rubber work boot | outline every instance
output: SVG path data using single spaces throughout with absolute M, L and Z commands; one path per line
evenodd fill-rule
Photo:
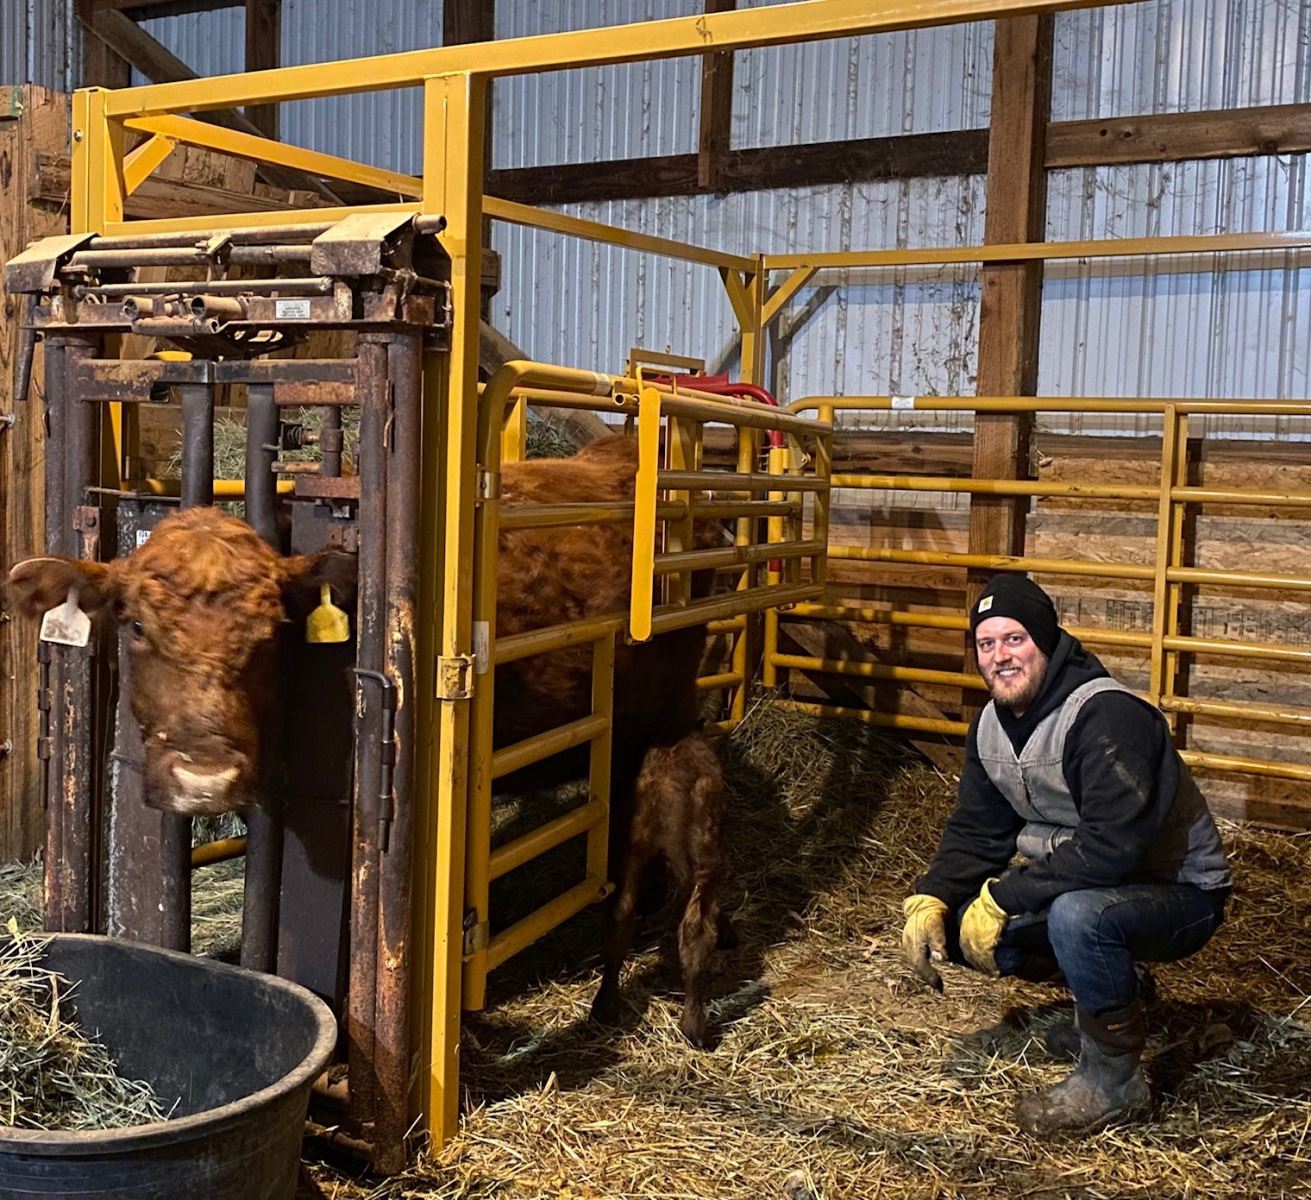
M 1077 1009 L 1071 1020 L 1058 1022 L 1048 1029 L 1043 1040 L 1044 1049 L 1049 1056 L 1059 1061 L 1077 1061 L 1082 1050 Z M 1136 964 L 1134 968 L 1137 981 L 1137 997 L 1145 1008 L 1149 1008 L 1155 1003 L 1158 993 L 1157 985 L 1151 972 L 1144 965 Z
M 1137 1000 L 1121 1011 L 1095 1016 L 1081 1012 L 1077 1015 L 1082 1042 L 1078 1066 L 1063 1082 L 1020 1098 L 1015 1116 L 1021 1131 L 1036 1135 L 1091 1133 L 1113 1123 L 1128 1123 L 1145 1115 L 1150 1107 L 1150 1091 L 1139 1067 L 1145 1040 L 1145 1024 L 1141 1002 Z

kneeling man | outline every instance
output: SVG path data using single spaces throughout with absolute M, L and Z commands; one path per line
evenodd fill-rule
M 1143 1116 L 1151 1104 L 1140 1066 L 1146 1031 L 1137 963 L 1179 960 L 1201 949 L 1220 925 L 1232 882 L 1216 825 L 1173 741 L 1163 714 L 1110 677 L 1103 665 L 1062 627 L 1049 595 L 1025 576 L 1001 575 L 991 581 L 969 615 L 979 666 L 992 698 L 969 729 L 957 805 L 948 821 L 937 853 L 904 909 L 903 950 L 922 979 L 941 985 L 932 961 L 964 962 L 987 974 L 1048 981 L 1062 974 L 1075 999 L 1079 1065 L 1065 1081 L 1020 1099 L 1016 1117 L 1021 1128 L 1032 1133 L 1081 1133 Z

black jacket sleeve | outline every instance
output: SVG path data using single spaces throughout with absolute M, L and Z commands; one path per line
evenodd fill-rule
M 948 820 L 937 851 L 925 874 L 917 886 L 917 892 L 936 896 L 954 908 L 974 896 L 988 878 L 999 874 L 1014 854 L 1017 836 L 1024 822 L 988 777 L 978 756 L 976 736 L 977 718 L 967 736 L 966 757 L 961 776 L 957 805 Z
M 1145 702 L 1125 693 L 1111 691 L 1088 700 L 1068 734 L 1062 770 L 1080 815 L 1072 836 L 1056 848 L 1046 861 L 1010 868 L 991 891 L 998 904 L 1011 913 L 1041 911 L 1065 891 L 1114 886 L 1131 877 L 1162 829 L 1178 788 L 1178 763 L 1166 724 Z

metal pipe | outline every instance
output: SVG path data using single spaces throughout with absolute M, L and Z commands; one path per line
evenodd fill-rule
M 279 419 L 272 384 L 250 384 L 248 388 L 246 419 L 245 480 L 245 519 L 266 543 L 276 550 L 281 550 L 277 520 L 276 483 L 272 468 L 278 452 Z
M 362 1125 L 374 1122 L 380 1097 L 375 1049 L 379 896 L 378 798 L 381 772 L 378 750 L 382 731 L 382 705 L 379 690 L 357 686 L 350 901 L 349 972 L 345 1027 L 352 1114 Z M 361 408 L 359 538 L 356 666 L 379 674 L 384 668 L 385 602 L 386 464 L 382 449 L 389 386 L 386 338 L 367 333 L 359 338 L 357 357 Z
M 310 240 L 333 228 L 333 222 L 316 223 L 239 227 L 199 235 L 193 231 L 174 231 L 158 233 L 96 237 L 87 245 L 90 250 L 120 250 L 178 246 L 191 247 L 202 247 L 213 237 L 226 235 L 234 245 L 255 245 L 301 239 Z
M 340 406 L 327 405 L 318 407 L 321 420 L 319 443 L 321 450 L 321 458 L 319 474 L 326 477 L 340 477 L 342 473 L 343 455 L 343 435 L 342 414 Z
M 164 812 L 161 816 L 160 841 L 161 869 L 161 943 L 165 948 L 189 952 L 191 944 L 191 869 L 192 823 L 191 818 Z M 210 384 L 187 384 L 179 386 L 182 430 L 181 475 L 181 503 L 184 508 L 212 504 L 214 393 Z
M 418 588 L 423 335 L 417 330 L 407 330 L 393 337 L 387 350 L 393 409 L 384 431 L 386 438 L 386 607 L 384 672 L 394 685 L 398 702 L 394 716 L 395 750 L 391 773 L 390 813 L 383 813 L 379 870 L 375 1051 L 379 1093 L 374 1130 L 374 1168 L 388 1173 L 403 1169 L 406 1159 L 405 1137 L 410 1125 L 409 1102 L 411 1047 L 412 927 L 417 755 L 415 622 Z
M 280 293 L 313 294 L 328 294 L 332 292 L 334 280 L 330 277 L 276 278 L 256 279 L 174 281 L 164 282 L 143 282 L 116 284 L 80 285 L 73 289 L 74 298 L 79 299 L 94 297 L 106 298 L 133 295 L 189 295 L 197 293 L 232 295 L 276 290 Z
M 1258 399 L 1209 400 L 1197 398 L 1174 400 L 1046 396 L 1034 397 L 848 396 L 814 396 L 800 399 L 786 406 L 788 411 L 798 414 L 828 406 L 841 411 L 861 410 L 876 411 L 908 410 L 930 412 L 1019 413 L 1055 412 L 1148 415 L 1164 415 L 1170 408 L 1185 414 L 1311 416 L 1311 402 L 1274 401 Z
M 589 715 L 524 739 L 492 753 L 491 778 L 496 779 L 590 741 L 604 732 L 609 726 L 609 721 L 597 715 Z
M 578 807 L 558 818 L 496 848 L 489 857 L 489 879 L 495 880 L 606 820 L 609 810 L 605 803 L 593 800 Z
M 192 296 L 187 307 L 193 319 L 198 320 L 218 319 L 223 320 L 240 320 L 246 317 L 248 307 L 244 299 L 225 297 L 212 294 L 200 294 Z
M 247 848 L 245 865 L 240 963 L 249 969 L 269 972 L 276 971 L 284 832 L 283 799 L 280 789 L 280 774 L 273 765 L 280 760 L 280 716 L 275 711 L 262 729 L 264 764 L 261 803 L 247 813 Z M 271 467 L 277 452 L 278 416 L 271 384 L 253 384 L 248 387 L 245 466 L 246 481 L 245 520 L 274 551 L 281 551 L 277 517 L 275 482 Z
M 59 708 L 63 734 L 59 805 L 63 811 L 62 869 L 66 872 L 61 928 L 66 932 L 90 932 L 94 931 L 98 828 L 97 779 L 95 733 L 95 681 L 96 638 L 94 631 L 87 647 L 58 647 L 58 655 L 64 666 Z M 64 468 L 63 534 L 67 553 L 76 558 L 99 558 L 98 509 L 84 507 L 90 487 L 98 483 L 100 463 L 99 431 L 101 408 L 81 402 L 76 386 L 80 364 L 96 356 L 96 345 L 79 339 L 67 344 L 63 376 L 67 447 Z
M 832 660 L 816 657 L 785 654 L 775 654 L 774 661 L 778 667 L 835 675 L 850 678 L 875 679 L 914 682 L 975 690 L 987 690 L 987 684 L 975 673 L 945 671 L 886 664 L 869 661 Z
M 232 860 L 246 854 L 247 841 L 245 837 L 218 839 L 192 847 L 190 859 L 192 870 Z

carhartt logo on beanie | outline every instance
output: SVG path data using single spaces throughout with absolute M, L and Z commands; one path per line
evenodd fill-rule
M 970 614 L 970 632 L 973 637 L 980 622 L 993 617 L 1006 617 L 1017 621 L 1024 626 L 1040 650 L 1050 658 L 1059 642 L 1059 619 L 1052 601 L 1045 591 L 1024 575 L 1004 574 L 991 579 Z

